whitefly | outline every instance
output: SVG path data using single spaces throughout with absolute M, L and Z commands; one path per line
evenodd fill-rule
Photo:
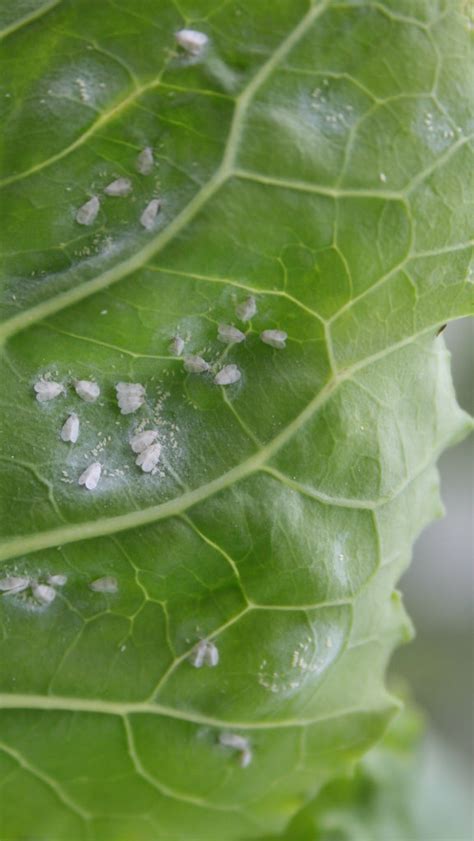
M 137 466 L 141 467 L 142 471 L 148 473 L 152 471 L 157 466 L 161 453 L 161 446 L 158 442 L 147 447 L 138 455 L 135 462 Z
M 204 33 L 193 29 L 183 29 L 176 32 L 175 35 L 176 41 L 180 47 L 191 55 L 196 56 L 200 55 L 204 50 L 208 44 L 209 40 L 208 36 Z
M 124 415 L 132 413 L 141 407 L 145 401 L 146 394 L 144 386 L 138 383 L 131 383 L 119 382 L 116 386 L 117 401 L 122 414 Z
M 252 760 L 252 753 L 248 739 L 238 734 L 227 732 L 222 732 L 219 737 L 219 741 L 221 745 L 231 748 L 237 751 L 239 755 L 239 764 L 244 768 L 248 766 Z
M 279 349 L 283 349 L 286 347 L 287 333 L 281 330 L 273 329 L 263 331 L 260 335 L 260 338 L 262 342 L 274 348 Z
M 184 367 L 187 372 L 192 373 L 204 373 L 210 370 L 210 366 L 202 357 L 195 355 L 184 357 Z
M 130 440 L 130 444 L 131 448 L 134 453 L 140 453 L 143 451 L 155 442 L 159 434 L 157 430 L 148 430 L 135 434 Z
M 96 219 L 100 208 L 100 199 L 96 196 L 94 196 L 80 207 L 77 212 L 75 218 L 77 223 L 86 226 L 92 225 Z
M 30 579 L 25 576 L 6 576 L 0 580 L 0 591 L 6 594 L 14 594 L 23 591 L 29 587 L 30 583 Z
M 231 325 L 227 324 L 220 324 L 218 327 L 218 339 L 222 342 L 226 344 L 230 344 L 239 343 L 245 340 L 245 334 L 237 328 Z
M 213 642 L 205 640 L 201 640 L 194 648 L 189 658 L 190 663 L 196 668 L 200 668 L 204 666 L 214 667 L 218 665 L 219 661 L 219 652 L 216 645 Z
M 36 393 L 36 399 L 40 402 L 46 402 L 54 399 L 64 392 L 64 386 L 59 383 L 41 378 L 34 384 L 34 390 Z
M 182 355 L 185 345 L 184 340 L 179 336 L 174 336 L 169 345 L 169 352 L 174 356 L 178 357 Z
M 118 583 L 116 578 L 112 576 L 105 576 L 100 578 L 96 579 L 89 584 L 90 589 L 95 592 L 105 593 L 112 594 L 118 592 Z
M 74 382 L 74 387 L 77 394 L 81 399 L 87 402 L 95 402 L 100 395 L 100 387 L 95 381 L 79 380 Z
M 114 197 L 126 197 L 131 193 L 132 189 L 132 183 L 130 179 L 122 177 L 115 180 L 110 183 L 104 188 L 104 192 L 107 196 Z
M 242 302 L 236 306 L 235 310 L 237 318 L 242 322 L 246 322 L 252 319 L 257 313 L 257 309 L 256 300 L 254 296 L 250 296 Z
M 148 175 L 152 172 L 154 165 L 154 158 L 152 148 L 148 146 L 141 151 L 137 157 L 136 162 L 136 168 L 139 173 L 143 175 Z
M 78 484 L 84 486 L 88 490 L 95 490 L 101 477 L 102 467 L 99 462 L 93 462 L 83 471 L 78 480 Z
M 225 386 L 233 384 L 237 382 L 241 379 L 241 372 L 237 365 L 233 364 L 228 364 L 230 365 L 225 366 L 218 372 L 214 378 L 214 382 L 216 385 Z
M 34 598 L 41 604 L 46 605 L 52 603 L 56 597 L 56 590 L 51 586 L 47 584 L 36 584 L 32 586 L 32 593 Z
M 155 225 L 156 219 L 161 208 L 161 201 L 158 199 L 152 199 L 147 205 L 142 213 L 140 217 L 140 223 L 147 231 L 151 231 Z
M 63 441 L 66 442 L 76 443 L 78 439 L 80 431 L 80 424 L 79 417 L 75 413 L 71 413 L 66 420 L 61 430 L 60 436 Z
M 61 574 L 52 574 L 47 577 L 47 583 L 53 587 L 62 587 L 66 584 L 68 579 L 67 575 Z

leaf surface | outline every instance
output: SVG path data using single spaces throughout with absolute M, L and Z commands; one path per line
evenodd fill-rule
M 341 773 L 382 734 L 397 705 L 382 681 L 390 651 L 411 632 L 395 587 L 420 528 L 440 511 L 435 462 L 440 452 L 470 428 L 455 400 L 440 324 L 471 311 L 469 207 L 468 23 L 463 4 L 438 2 L 241 2 L 118 0 L 20 4 L 2 18 L 3 197 L 2 400 L 2 576 L 23 575 L 45 584 L 49 575 L 68 575 L 52 604 L 40 605 L 31 588 L 1 597 L 1 835 L 43 841 L 230 841 L 282 830 L 294 813 L 330 779 Z M 129 438 L 144 427 L 158 429 L 162 452 L 156 473 L 145 474 L 136 465 Z M 144 384 L 147 402 L 134 414 L 120 415 L 114 388 L 118 381 Z M 190 374 L 168 348 L 176 334 L 185 339 L 185 353 L 205 357 L 213 373 Z M 206 33 L 210 43 L 197 57 L 178 50 L 173 33 L 185 26 Z M 219 650 L 219 666 L 194 668 L 189 658 L 201 639 L 211 639 Z M 33 387 L 42 376 L 63 383 L 66 393 L 46 403 L 36 402 Z M 247 738 L 253 761 L 242 769 L 238 751 L 220 744 L 222 732 Z M 245 341 L 226 347 L 216 339 L 220 322 L 246 330 Z M 71 411 L 78 414 L 82 431 L 76 444 L 62 442 L 59 432 Z M 78 485 L 78 477 L 93 461 L 102 463 L 102 477 L 93 492 Z M 93 195 L 101 200 L 97 218 L 88 226 L 77 224 L 76 213 Z M 97 380 L 102 394 L 94 403 L 79 400 L 75 380 Z M 218 388 L 212 376 L 225 364 L 239 365 L 241 380 Z M 285 350 L 276 350 L 258 339 L 267 328 L 288 333 Z M 252 294 L 258 311 L 248 324 L 239 322 L 234 309 Z M 151 231 L 139 223 L 144 209 L 155 198 L 162 204 Z M 107 197 L 104 188 L 120 177 L 131 179 L 132 193 Z M 117 593 L 91 592 L 90 583 L 107 575 L 117 579 Z M 137 156 L 150 146 L 155 160 L 150 174 L 137 172 Z

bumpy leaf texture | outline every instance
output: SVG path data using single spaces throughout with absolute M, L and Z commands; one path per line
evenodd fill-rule
M 1 4 L 3 325 L 2 386 L 2 580 L 23 575 L 30 586 L 1 596 L 0 836 L 17 841 L 231 841 L 283 830 L 296 811 L 381 736 L 397 704 L 384 687 L 386 660 L 410 627 L 394 587 L 421 527 L 440 511 L 435 462 L 442 449 L 465 433 L 469 422 L 456 405 L 440 324 L 469 312 L 469 176 L 468 29 L 465 3 L 448 0 L 320 0 L 133 0 L 24 0 Z M 158 429 L 162 458 L 150 474 L 138 468 L 128 440 L 145 426 Z M 118 381 L 144 384 L 147 402 L 134 413 L 121 415 L 114 392 Z M 212 367 L 207 374 L 188 373 L 168 345 L 176 334 L 185 340 L 185 354 L 203 356 Z M 219 665 L 196 668 L 189 658 L 200 639 L 212 640 L 219 653 Z M 177 45 L 174 34 L 185 27 L 206 34 L 209 43 L 191 53 Z M 42 376 L 64 384 L 65 392 L 49 402 L 37 402 L 33 388 Z M 97 380 L 102 393 L 94 403 L 81 400 L 73 390 L 76 379 Z M 244 329 L 245 341 L 227 347 L 216 339 L 220 322 Z M 215 386 L 212 376 L 224 364 L 237 364 L 242 376 L 235 384 Z M 71 411 L 81 420 L 78 443 L 62 442 L 60 430 Z M 68 576 L 52 602 L 34 587 L 52 575 Z M 95 491 L 77 484 L 82 471 L 96 461 L 103 471 Z M 262 343 L 258 333 L 271 328 L 289 334 L 284 350 Z M 242 324 L 234 309 L 252 294 L 257 314 Z M 106 195 L 105 188 L 119 177 L 131 180 L 127 195 Z M 105 576 L 116 578 L 117 592 L 90 590 L 90 583 Z M 79 225 L 76 212 L 95 195 L 99 210 Z M 248 752 L 221 743 L 228 733 L 248 741 Z M 155 219 L 139 219 L 154 198 L 162 202 Z

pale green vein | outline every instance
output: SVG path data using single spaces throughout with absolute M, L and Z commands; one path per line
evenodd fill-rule
M 273 478 L 290 489 L 310 498 L 315 501 L 335 507 L 360 509 L 365 510 L 377 507 L 377 502 L 369 500 L 361 500 L 348 498 L 334 497 L 312 488 L 294 480 L 272 467 L 264 466 L 259 471 L 271 476 Z
M 372 189 L 331 187 L 289 178 L 268 175 L 245 169 L 238 168 L 234 170 L 234 175 L 240 179 L 267 186 L 295 191 L 303 192 L 325 196 L 335 199 L 344 198 L 364 198 L 377 199 L 381 201 L 388 200 L 395 200 L 399 201 L 403 197 L 403 193 L 399 191 L 378 190 Z

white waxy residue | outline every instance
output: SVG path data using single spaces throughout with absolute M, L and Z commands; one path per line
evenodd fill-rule
M 89 490 L 95 490 L 98 484 L 101 476 L 102 467 L 99 462 L 94 462 L 88 466 L 80 476 L 78 480 L 78 485 L 84 485 Z
M 122 177 L 115 180 L 110 183 L 105 187 L 104 192 L 107 196 L 114 197 L 123 197 L 127 196 L 131 193 L 132 189 L 132 184 L 129 178 Z
M 256 315 L 257 311 L 257 307 L 255 298 L 253 296 L 249 296 L 246 300 L 237 305 L 235 310 L 237 318 L 242 322 L 246 322 L 252 319 Z
M 281 330 L 265 330 L 260 334 L 260 338 L 262 342 L 274 348 L 279 349 L 283 349 L 286 347 L 287 333 Z
M 248 739 L 240 735 L 232 733 L 225 732 L 220 734 L 219 741 L 221 745 L 232 748 L 239 753 L 239 762 L 242 768 L 248 767 L 252 760 L 252 753 Z
M 112 594 L 118 592 L 118 587 L 117 578 L 110 576 L 105 576 L 91 582 L 89 586 L 91 590 L 95 592 L 108 593 Z
M 41 378 L 41 379 L 36 382 L 34 386 L 34 390 L 36 393 L 36 399 L 40 402 L 46 402 L 56 398 L 58 396 L 64 392 L 64 387 L 62 384 Z
M 172 340 L 169 345 L 169 351 L 172 355 L 177 357 L 181 356 L 185 346 L 184 340 L 180 336 L 175 336 Z
M 98 196 L 94 196 L 80 207 L 76 214 L 75 218 L 77 223 L 86 226 L 92 225 L 96 219 L 100 208 L 100 202 Z
M 147 430 L 142 432 L 138 433 L 131 438 L 130 443 L 131 448 L 134 453 L 141 453 L 148 447 L 155 442 L 159 434 L 157 430 Z
M 56 596 L 56 590 L 49 585 L 43 584 L 35 584 L 32 588 L 32 593 L 35 599 L 42 604 L 49 604 L 53 602 Z
M 158 442 L 147 447 L 142 451 L 138 455 L 135 462 L 137 466 L 141 467 L 142 471 L 149 473 L 155 468 L 159 460 L 161 452 L 161 446 Z
M 189 659 L 191 664 L 196 668 L 200 668 L 205 665 L 205 666 L 214 667 L 218 665 L 219 661 L 219 653 L 215 644 L 211 641 L 201 640 L 195 647 L 192 652 Z
M 100 387 L 95 381 L 80 380 L 74 382 L 75 391 L 80 398 L 87 402 L 93 402 L 100 396 Z
M 136 168 L 139 173 L 143 175 L 148 175 L 152 172 L 154 165 L 154 161 L 153 152 L 151 147 L 145 147 L 139 154 L 136 161 Z
M 132 413 L 142 406 L 145 401 L 145 397 L 146 395 L 144 386 L 138 383 L 129 383 L 119 382 L 116 386 L 117 401 L 122 414 L 124 415 Z
M 210 367 L 208 363 L 200 356 L 187 356 L 184 360 L 184 367 L 187 372 L 194 373 L 203 373 L 209 371 Z
M 78 439 L 80 430 L 80 424 L 79 417 L 75 413 L 71 413 L 65 422 L 61 430 L 60 436 L 63 441 L 66 442 L 76 443 Z
M 196 56 L 200 54 L 204 50 L 208 43 L 209 39 L 205 33 L 190 29 L 182 29 L 175 33 L 175 37 L 178 45 L 191 55 Z
M 226 344 L 240 343 L 246 339 L 245 334 L 237 328 L 231 325 L 225 324 L 220 324 L 218 327 L 218 339 L 222 342 Z
M 152 199 L 147 205 L 142 213 L 140 217 L 140 223 L 145 229 L 149 231 L 153 229 L 158 214 L 161 207 L 161 202 L 157 199 Z
M 7 576 L 0 580 L 0 591 L 9 594 L 13 594 L 18 593 L 28 588 L 30 584 L 30 579 L 25 576 Z
M 214 379 L 214 384 L 224 386 L 233 384 L 237 382 L 241 379 L 241 372 L 236 364 L 230 364 L 223 367 L 216 375 Z
M 55 574 L 47 576 L 47 580 L 48 584 L 52 586 L 63 587 L 67 583 L 68 577 L 63 574 Z

